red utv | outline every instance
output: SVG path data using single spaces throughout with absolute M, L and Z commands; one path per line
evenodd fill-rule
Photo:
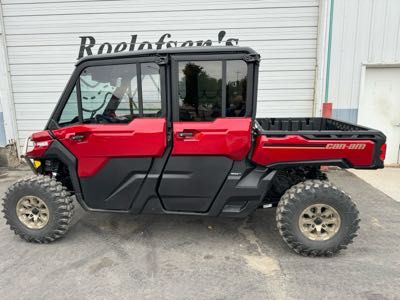
M 238 47 L 203 47 L 142 51 L 86 57 L 79 61 L 44 131 L 33 134 L 30 138 L 34 145 L 24 156 L 36 175 L 18 181 L 9 188 L 3 200 L 5 217 L 12 230 L 28 242 L 49 243 L 65 235 L 73 213 L 73 196 L 85 210 L 138 214 L 179 214 L 186 215 L 246 217 L 257 209 L 277 206 L 276 220 L 279 231 L 288 246 L 298 253 L 311 256 L 331 255 L 346 247 L 356 235 L 359 224 L 358 210 L 348 195 L 329 182 L 326 175 L 319 170 L 321 166 L 372 169 L 382 168 L 385 152 L 385 136 L 379 131 L 327 118 L 256 118 L 258 72 L 260 57 L 253 49 Z

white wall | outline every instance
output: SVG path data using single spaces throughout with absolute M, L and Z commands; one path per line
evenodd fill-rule
M 400 64 L 400 0 L 335 0 L 333 27 L 331 66 L 331 72 L 329 86 L 329 100 L 333 103 L 334 113 L 334 117 L 356 122 L 359 102 L 362 68 L 362 64 Z
M 8 59 L 6 43 L 6 39 L 4 31 L 4 24 L 2 16 L 2 8 L 0 4 L 0 147 L 2 147 L 16 139 L 17 139 L 17 134 L 15 116 L 12 93 L 12 89 L 11 84 L 10 75 L 8 67 Z
M 130 42 L 131 35 L 138 34 L 137 42 L 149 41 L 154 44 L 162 34 L 169 33 L 173 36 L 166 41 L 177 41 L 179 45 L 187 40 L 204 40 L 211 39 L 214 45 L 218 44 L 218 32 L 225 30 L 226 34 L 221 44 L 225 44 L 229 38 L 238 38 L 240 46 L 250 46 L 260 52 L 262 58 L 259 87 L 258 116 L 311 116 L 313 109 L 314 86 L 316 62 L 319 0 L 264 0 L 260 1 L 218 0 L 124 1 L 103 1 L 15 0 L 2 0 L 8 54 L 16 112 L 16 121 L 20 142 L 33 131 L 42 129 L 61 93 L 73 69 L 78 53 L 80 42 L 79 36 L 89 35 L 95 37 L 96 45 L 93 49 L 96 53 L 101 43 L 110 42 L 114 48 L 120 42 Z

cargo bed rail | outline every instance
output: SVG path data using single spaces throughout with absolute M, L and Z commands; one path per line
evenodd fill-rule
M 257 118 L 255 122 L 255 127 L 256 133 L 260 135 L 273 136 L 300 135 L 306 138 L 315 139 L 370 139 L 376 141 L 385 141 L 386 138 L 382 132 L 362 126 L 329 118 Z

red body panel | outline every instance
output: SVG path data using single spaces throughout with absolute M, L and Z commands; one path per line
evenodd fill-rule
M 59 129 L 52 131 L 55 135 L 74 155 L 78 161 L 78 175 L 82 177 L 94 175 L 110 158 L 117 157 L 159 157 L 163 155 L 166 147 L 166 120 L 163 118 L 138 118 L 127 124 L 82 124 Z M 84 139 L 78 140 L 73 140 L 74 135 L 82 135 Z
M 317 139 L 313 140 L 297 135 L 289 135 L 284 137 L 274 137 L 258 136 L 256 140 L 254 151 L 251 158 L 252 161 L 260 165 L 267 166 L 275 163 L 294 162 L 317 160 L 344 159 L 349 162 L 354 166 L 371 166 L 374 155 L 374 142 L 370 140 L 336 140 L 332 139 L 324 140 Z
M 173 122 L 174 143 L 172 155 L 210 155 L 225 156 L 235 160 L 241 160 L 245 158 L 249 151 L 251 146 L 251 118 L 223 118 L 210 122 Z M 193 135 L 184 137 L 179 136 L 180 133 L 188 133 Z

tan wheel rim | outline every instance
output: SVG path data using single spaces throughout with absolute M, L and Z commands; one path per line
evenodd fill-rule
M 47 224 L 49 219 L 49 210 L 47 206 L 44 201 L 39 198 L 35 196 L 23 196 L 18 202 L 16 208 L 16 213 L 20 221 L 27 227 L 31 229 L 40 229 L 44 228 Z
M 340 216 L 336 210 L 329 205 L 323 204 L 314 204 L 309 206 L 300 214 L 299 219 L 299 227 L 304 236 L 311 240 L 322 241 L 331 239 L 337 233 L 339 229 L 341 224 L 341 220 Z

